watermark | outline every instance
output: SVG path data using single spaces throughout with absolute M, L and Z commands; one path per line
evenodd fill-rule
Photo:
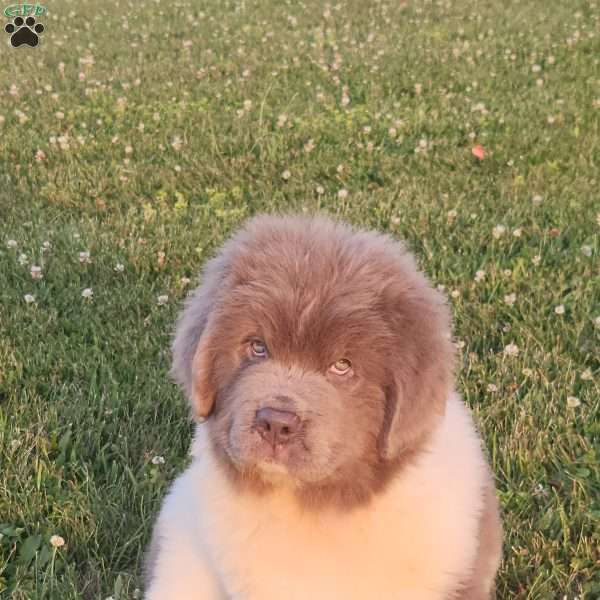
M 45 27 L 42 23 L 36 22 L 36 17 L 47 15 L 47 8 L 39 4 L 15 4 L 9 6 L 4 9 L 4 15 L 10 18 L 12 17 L 12 22 L 7 23 L 4 28 L 5 32 L 10 35 L 10 44 L 15 48 L 26 45 L 31 47 L 35 47 L 39 44 L 40 36 L 44 31 Z
M 8 17 L 15 17 L 19 16 L 23 17 L 30 16 L 42 16 L 47 14 L 47 8 L 39 4 L 16 4 L 8 6 L 4 10 L 4 15 Z

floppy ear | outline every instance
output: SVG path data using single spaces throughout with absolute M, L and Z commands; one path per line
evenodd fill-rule
M 454 349 L 450 337 L 450 313 L 442 296 L 432 288 L 421 273 L 415 271 L 404 281 L 392 282 L 386 290 L 389 324 L 395 351 L 391 357 L 390 382 L 386 389 L 386 415 L 381 447 L 382 456 L 388 460 L 397 457 L 405 451 L 414 448 L 433 428 L 445 411 L 446 400 L 453 387 L 453 359 Z
M 191 405 L 193 417 L 200 421 L 205 420 L 213 409 L 216 391 L 213 378 L 215 352 L 211 347 L 211 317 L 214 313 L 220 291 L 227 273 L 227 260 L 226 253 L 222 252 L 206 263 L 202 273 L 201 284 L 186 301 L 184 308 L 177 321 L 173 342 L 171 347 L 173 359 L 170 374 L 184 391 Z

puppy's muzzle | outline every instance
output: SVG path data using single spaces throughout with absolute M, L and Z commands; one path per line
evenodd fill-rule
M 272 446 L 279 445 L 283 446 L 288 444 L 295 439 L 300 431 L 302 422 L 299 416 L 295 412 L 268 407 L 263 407 L 256 411 L 254 427 L 261 437 Z

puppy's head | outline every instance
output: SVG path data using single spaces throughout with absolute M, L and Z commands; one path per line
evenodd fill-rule
M 257 491 L 289 483 L 306 502 L 329 500 L 348 505 L 368 500 L 422 444 L 442 414 L 452 383 L 452 351 L 449 314 L 443 299 L 432 289 L 402 245 L 385 235 L 353 229 L 323 217 L 293 217 L 259 216 L 248 222 L 205 267 L 201 285 L 188 300 L 178 322 L 173 347 L 173 376 L 183 386 L 198 420 L 205 420 L 216 455 L 235 481 Z

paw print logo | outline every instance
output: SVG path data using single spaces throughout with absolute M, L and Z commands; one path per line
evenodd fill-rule
M 26 44 L 32 47 L 38 46 L 39 41 L 39 36 L 44 30 L 44 26 L 40 23 L 36 23 L 35 18 L 31 16 L 27 17 L 24 21 L 23 17 L 18 16 L 14 18 L 12 23 L 6 24 L 5 29 L 6 33 L 11 34 L 10 42 L 13 47 L 18 47 Z

